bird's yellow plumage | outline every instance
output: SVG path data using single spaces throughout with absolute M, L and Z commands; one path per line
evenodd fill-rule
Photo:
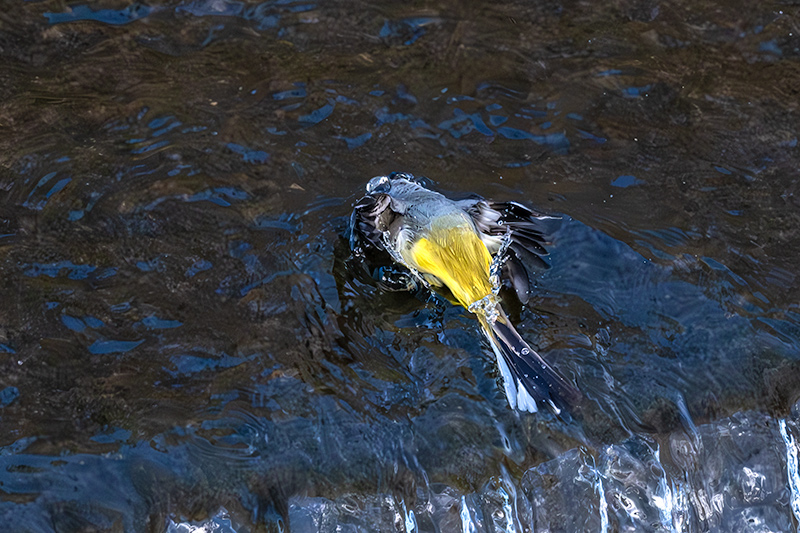
M 467 308 L 474 302 L 492 293 L 492 285 L 490 281 L 490 266 L 492 258 L 486 247 L 469 223 L 455 226 L 433 226 L 427 237 L 418 239 L 410 250 L 411 263 L 421 272 L 435 276 L 446 285 L 461 305 Z

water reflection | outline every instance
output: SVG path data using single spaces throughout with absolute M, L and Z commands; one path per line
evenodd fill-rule
M 165 1 L 125 7 L 26 3 L 2 29 L 0 140 L 0 366 L 0 516 L 11 531 L 511 531 L 790 531 L 800 519 L 797 465 L 798 420 L 797 151 L 794 60 L 797 54 L 796 10 L 790 6 L 721 10 L 710 4 L 623 3 L 613 6 L 514 3 L 480 6 Z M 466 312 L 430 295 L 385 292 L 350 263 L 345 229 L 352 204 L 370 177 L 395 170 L 424 174 L 445 191 L 522 201 L 552 213 L 550 269 L 539 271 L 531 305 L 513 309 L 520 333 L 581 387 L 587 401 L 569 423 L 548 415 L 522 416 L 507 409 L 492 356 Z

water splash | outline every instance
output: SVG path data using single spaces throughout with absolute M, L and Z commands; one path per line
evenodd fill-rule
M 477 530 L 475 523 L 472 519 L 469 507 L 466 501 L 466 496 L 462 495 L 461 502 L 461 506 L 460 515 L 462 527 L 462 533 L 475 533 Z
M 516 514 L 513 509 L 510 502 L 509 494 L 502 487 L 497 490 L 502 499 L 502 504 L 503 516 L 505 520 L 505 524 L 504 531 L 507 533 L 515 533 L 517 530 L 514 521 Z
M 467 309 L 472 313 L 484 316 L 490 324 L 494 324 L 499 317 L 500 316 L 498 308 L 499 300 L 495 294 L 490 294 L 472 303 Z
M 171 519 L 168 521 L 166 533 L 238 533 L 231 521 L 228 511 L 224 508 L 220 508 L 216 515 L 210 519 L 200 524 L 194 524 L 187 522 L 175 522 Z
M 788 481 L 791 495 L 790 502 L 793 513 L 799 524 L 800 522 L 800 472 L 798 468 L 798 448 L 797 443 L 793 435 L 788 431 L 785 419 L 780 419 L 779 424 L 780 432 L 786 447 L 786 461 Z
M 405 533 L 415 533 L 419 531 L 417 525 L 415 514 L 413 509 L 407 510 L 406 506 L 405 501 L 401 501 L 402 510 L 403 514 L 403 521 L 405 529 Z
M 591 471 L 594 475 L 594 489 L 598 499 L 598 509 L 600 517 L 600 533 L 607 533 L 609 529 L 608 505 L 605 494 L 605 490 L 603 482 L 604 475 L 597 469 L 594 457 L 592 457 L 592 464 Z
M 506 252 L 511 242 L 511 231 L 507 226 L 506 231 L 501 240 L 500 248 L 494 256 L 490 265 L 490 282 L 493 288 L 493 292 L 496 296 L 502 287 L 501 278 L 501 273 L 502 267 L 508 258 Z

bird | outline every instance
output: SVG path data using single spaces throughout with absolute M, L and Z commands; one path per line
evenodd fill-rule
M 502 307 L 499 291 L 503 284 L 512 288 L 524 305 L 529 301 L 531 284 L 528 269 L 533 264 L 548 266 L 542 257 L 547 255 L 541 221 L 551 217 L 533 211 L 518 202 L 492 202 L 475 195 L 462 200 L 454 200 L 428 187 L 428 179 L 401 172 L 371 178 L 366 185 L 366 194 L 355 203 L 350 222 L 350 245 L 352 252 L 364 256 L 367 249 L 386 255 L 408 276 L 401 285 L 410 288 L 420 281 L 424 287 L 449 293 L 450 299 L 475 315 L 496 357 L 506 397 L 512 410 L 536 413 L 540 403 L 557 415 L 575 405 L 581 396 L 580 392 L 531 347 L 516 330 Z

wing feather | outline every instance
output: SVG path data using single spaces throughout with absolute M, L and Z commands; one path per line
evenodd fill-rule
M 364 196 L 355 204 L 351 220 L 351 225 L 353 232 L 351 239 L 351 248 L 363 243 L 379 250 L 386 250 L 382 240 L 383 228 L 387 227 L 400 215 L 392 209 L 392 198 L 386 194 L 376 193 Z
M 471 217 L 489 251 L 494 254 L 499 251 L 504 235 L 509 231 L 511 243 L 506 252 L 505 262 L 501 273 L 503 281 L 511 285 L 522 303 L 529 301 L 533 266 L 549 269 L 548 263 L 542 258 L 548 255 L 546 247 L 547 242 L 543 232 L 541 221 L 550 217 L 536 212 L 516 202 L 489 202 L 479 198 L 471 198 L 458 203 Z

